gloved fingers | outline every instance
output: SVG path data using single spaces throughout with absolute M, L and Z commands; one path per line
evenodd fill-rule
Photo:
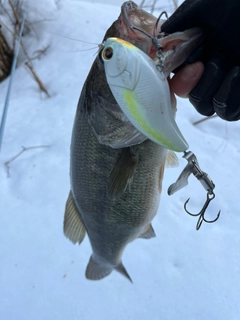
M 218 116 L 225 120 L 232 121 L 236 121 L 240 119 L 240 66 L 235 66 L 228 74 L 224 80 L 222 84 L 216 94 L 214 95 L 213 102 L 214 109 Z
M 167 19 L 163 24 L 161 27 L 161 32 L 172 33 L 178 31 L 183 31 L 194 26 L 194 21 L 196 10 L 196 6 L 193 0 L 185 0 L 178 8 L 174 13 L 174 14 Z
M 222 23 L 222 18 L 224 13 L 224 9 L 226 4 L 229 0 L 220 0 L 223 2 L 219 6 L 219 0 L 185 0 L 172 15 L 165 21 L 161 27 L 161 31 L 168 33 L 172 33 L 178 31 L 183 31 L 190 28 L 198 26 L 199 27 L 206 27 L 214 25 L 215 27 L 216 22 L 211 20 L 216 19 L 218 23 Z M 214 16 L 213 13 L 213 9 L 214 11 Z
M 198 112 L 205 116 L 209 116 L 213 115 L 215 111 L 213 105 L 213 98 L 217 92 L 222 83 L 226 76 L 229 70 L 229 66 L 228 62 L 219 58 L 215 57 L 211 59 L 205 66 L 204 74 L 198 83 L 190 93 L 189 95 L 189 99 Z
M 204 49 L 204 46 L 202 45 L 193 52 L 190 55 L 183 64 L 182 64 L 171 72 L 175 74 L 176 74 L 180 71 L 185 67 L 189 65 L 193 64 L 200 61 L 203 63 L 207 61 L 206 57 L 206 53 Z

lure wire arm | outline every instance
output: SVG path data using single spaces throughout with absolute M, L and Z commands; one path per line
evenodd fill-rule
M 136 30 L 143 33 L 145 35 L 151 39 L 153 43 L 157 50 L 157 57 L 159 53 L 160 55 L 163 49 L 162 45 L 159 43 L 158 39 L 155 35 L 155 28 L 157 28 L 155 24 L 154 31 L 154 36 L 151 35 L 146 31 L 145 30 L 135 26 L 131 25 L 131 27 L 130 27 L 133 32 L 135 32 L 135 30 Z
M 145 35 L 150 38 L 151 38 L 153 44 L 156 48 L 156 56 L 158 59 L 159 60 L 157 65 L 161 68 L 162 68 L 162 63 L 161 59 L 163 56 L 162 52 L 163 50 L 163 46 L 160 44 L 159 39 L 157 33 L 157 28 L 160 20 L 163 15 L 165 15 L 168 20 L 168 15 L 166 11 L 163 11 L 159 16 L 157 19 L 154 27 L 153 36 L 151 35 L 143 29 L 140 28 L 133 25 L 130 26 L 130 28 L 135 34 L 135 30 L 142 32 Z
M 213 220 L 207 220 L 204 215 L 209 204 L 215 197 L 213 190 L 215 187 L 215 185 L 207 173 L 203 172 L 200 168 L 198 161 L 195 155 L 190 151 L 184 151 L 183 159 L 184 158 L 189 162 L 183 170 L 176 182 L 169 186 L 168 191 L 168 196 L 173 194 L 184 187 L 188 184 L 188 177 L 192 174 L 199 180 L 207 192 L 207 199 L 199 213 L 195 214 L 192 213 L 187 210 L 187 203 L 189 202 L 190 198 L 184 203 L 184 208 L 187 213 L 192 216 L 199 216 L 199 218 L 196 227 L 198 231 L 201 226 L 203 221 L 207 223 L 212 223 L 218 220 L 221 210 L 218 212 L 217 217 Z

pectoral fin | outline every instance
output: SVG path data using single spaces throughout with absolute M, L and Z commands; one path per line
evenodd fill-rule
M 78 242 L 80 244 L 84 238 L 85 234 L 86 234 L 86 230 L 80 215 L 78 209 L 75 204 L 74 200 L 72 196 L 72 192 L 70 190 L 69 196 L 67 200 L 66 205 L 64 219 L 64 232 L 65 236 L 69 239 L 75 244 Z
M 124 192 L 131 182 L 138 164 L 139 157 L 131 154 L 130 150 L 129 148 L 125 148 L 122 153 L 120 157 L 114 167 L 110 175 L 109 182 L 107 190 L 107 197 L 111 200 L 117 200 Z
M 160 167 L 159 171 L 158 184 L 158 190 L 160 194 L 162 191 L 162 183 L 164 174 L 165 164 L 164 162 Z

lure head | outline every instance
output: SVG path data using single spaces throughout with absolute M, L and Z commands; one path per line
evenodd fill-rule
M 133 90 L 136 85 L 139 72 L 139 62 L 138 55 L 135 54 L 139 49 L 130 43 L 126 41 L 119 38 L 108 38 L 104 44 L 104 47 L 102 51 L 102 58 L 104 62 L 105 71 L 110 88 L 115 85 L 126 89 Z M 146 56 L 149 60 L 148 56 Z
M 173 151 L 183 151 L 187 149 L 188 145 L 176 124 L 171 105 L 170 93 L 167 79 L 164 74 L 156 65 L 152 59 L 142 51 L 130 43 L 118 38 L 108 38 L 105 42 L 101 55 L 103 60 L 107 81 L 114 96 L 118 104 L 133 126 L 151 140 Z

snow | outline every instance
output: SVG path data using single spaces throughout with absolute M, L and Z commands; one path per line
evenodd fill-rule
M 96 282 L 87 280 L 84 275 L 91 251 L 87 236 L 80 246 L 74 245 L 64 237 L 62 229 L 65 203 L 69 190 L 69 150 L 72 126 L 80 91 L 94 58 L 97 46 L 71 40 L 60 35 L 99 44 L 107 28 L 119 16 L 121 0 L 105 1 L 43 0 L 36 7 L 36 2 L 28 0 L 28 17 L 29 21 L 39 21 L 34 25 L 39 38 L 32 32 L 25 36 L 25 44 L 30 53 L 50 45 L 45 55 L 39 60 L 34 60 L 34 65 L 39 76 L 49 91 L 51 99 L 41 93 L 24 66 L 20 62 L 15 74 L 0 159 L 0 319 L 16 320 L 71 319 L 151 319 L 178 320 L 240 319 L 240 262 L 239 167 L 240 160 L 239 123 L 228 123 L 215 118 L 193 126 L 193 122 L 202 118 L 186 100 L 178 99 L 177 122 L 193 151 L 197 156 L 202 169 L 208 173 L 216 184 L 216 197 L 207 210 L 207 218 L 213 219 L 221 208 L 221 216 L 215 224 L 203 224 L 199 231 L 195 230 L 197 219 L 185 214 L 183 203 L 190 197 L 188 208 L 194 212 L 199 211 L 206 197 L 205 191 L 194 177 L 190 178 L 188 186 L 170 197 L 166 194 L 168 186 L 175 181 L 187 162 L 178 154 L 180 164 L 178 168 L 166 169 L 159 211 L 152 224 L 158 237 L 148 240 L 139 239 L 127 246 L 123 256 L 123 262 L 133 280 L 133 285 L 115 271 L 105 279 Z M 15 160 L 9 163 L 10 178 L 7 174 L 5 163 L 26 147 L 43 145 L 47 147 L 28 150 Z M 3 107 L 9 79 L 0 84 L 0 113 Z M 162 1 L 161 5 L 171 12 L 172 6 L 170 1 Z M 96 47 L 88 52 L 79 50 Z

